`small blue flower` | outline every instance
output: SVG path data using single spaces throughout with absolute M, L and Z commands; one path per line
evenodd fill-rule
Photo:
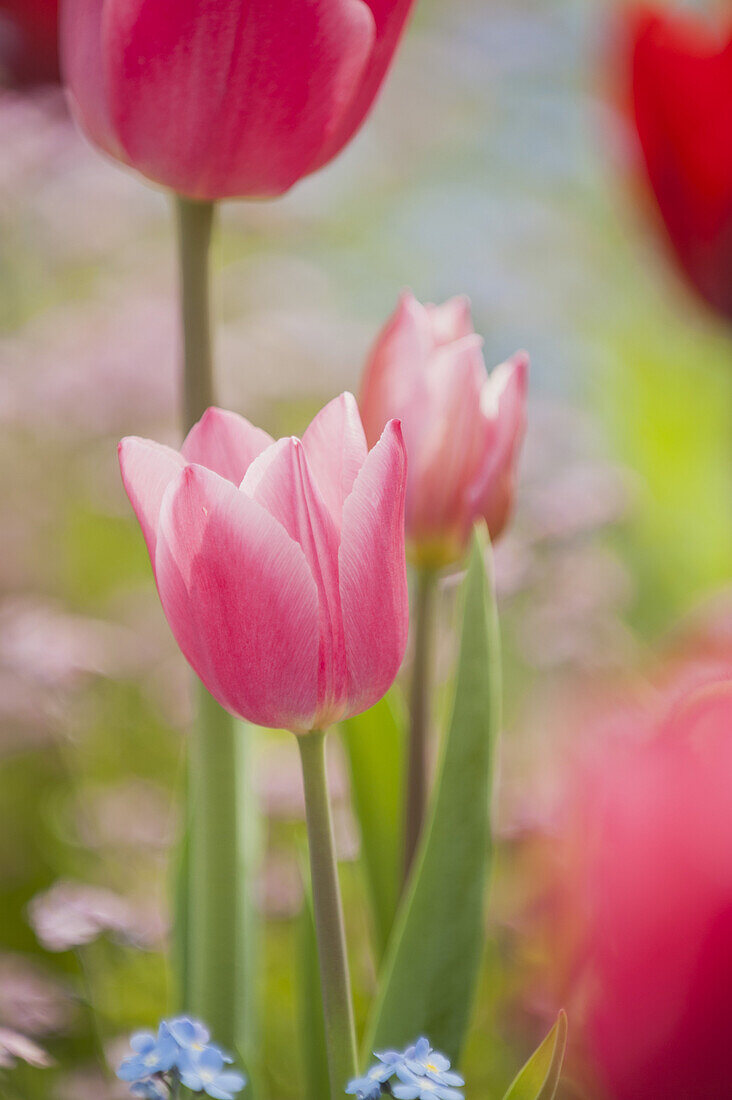
M 406 1050 L 401 1052 L 391 1050 L 374 1052 L 375 1057 L 381 1062 L 384 1067 L 388 1069 L 388 1073 L 384 1080 L 396 1074 L 398 1067 L 406 1065 L 406 1059 L 410 1057 L 414 1051 L 414 1046 L 410 1046 Z
M 189 1052 L 185 1058 L 181 1058 L 179 1064 L 182 1083 L 194 1092 L 204 1092 L 215 1100 L 234 1100 L 234 1095 L 243 1089 L 247 1080 L 242 1074 L 225 1069 L 225 1058 L 217 1048 L 210 1046 L 192 1056 Z
M 233 1063 L 233 1058 L 215 1044 L 210 1043 L 210 1035 L 209 1031 L 202 1022 L 182 1015 L 166 1022 L 170 1033 L 180 1049 L 181 1054 L 178 1060 L 178 1068 L 191 1064 L 191 1060 L 195 1061 L 202 1052 L 207 1049 L 217 1050 L 221 1055 L 225 1063 L 229 1064 Z
M 451 1065 L 450 1060 L 443 1054 L 432 1049 L 428 1040 L 424 1037 L 420 1037 L 414 1045 L 405 1052 L 404 1063 L 409 1071 L 416 1077 L 426 1077 L 440 1084 L 452 1087 L 465 1085 L 464 1079 L 458 1074 L 450 1069 Z
M 176 1063 L 179 1051 L 165 1024 L 161 1022 L 157 1036 L 151 1032 L 143 1031 L 133 1034 L 130 1040 L 133 1056 L 124 1060 L 116 1072 L 119 1079 L 129 1082 L 141 1082 L 157 1073 L 164 1073 L 171 1069 Z
M 405 1067 L 400 1067 L 398 1071 L 399 1083 L 391 1086 L 392 1095 L 398 1100 L 463 1100 L 463 1094 L 456 1089 L 426 1076 L 417 1076 Z
M 382 1064 L 373 1065 L 364 1076 L 351 1080 L 345 1090 L 347 1094 L 354 1095 L 360 1100 L 374 1100 L 381 1095 L 381 1085 L 393 1075 L 393 1070 L 390 1065 Z
M 210 1033 L 203 1023 L 199 1021 L 186 1016 L 180 1016 L 166 1022 L 168 1030 L 181 1049 L 193 1049 L 201 1051 L 210 1043 Z
M 169 1100 L 169 1093 L 161 1083 L 151 1077 L 150 1079 L 137 1082 L 131 1085 L 130 1091 L 134 1096 L 142 1098 L 142 1100 Z

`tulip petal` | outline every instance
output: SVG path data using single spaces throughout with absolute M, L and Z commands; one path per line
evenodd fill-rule
M 156 557 L 157 584 L 164 611 L 181 650 L 208 690 L 227 709 L 258 725 L 307 731 L 316 712 L 318 665 L 318 592 L 301 549 L 265 509 L 226 480 L 198 465 L 187 466 L 169 487 L 161 509 Z
M 318 590 L 320 614 L 320 647 L 318 692 L 319 710 L 325 715 L 343 699 L 346 688 L 346 673 L 338 578 L 338 531 L 312 475 L 302 442 L 294 438 L 283 438 L 272 445 L 252 463 L 242 483 L 242 491 L 267 510 L 301 547 Z
M 470 499 L 476 514 L 485 518 L 492 540 L 496 539 L 507 522 L 512 502 L 516 463 L 526 427 L 526 398 L 528 383 L 529 359 L 525 352 L 518 352 L 510 359 L 493 370 L 483 389 L 480 402 L 484 412 L 493 419 L 495 436 L 486 453 L 486 460 L 471 489 Z
M 414 538 L 429 537 L 434 533 L 453 533 L 460 539 L 467 494 L 488 448 L 488 438 L 492 425 L 488 418 L 480 415 L 481 391 L 487 379 L 480 338 L 473 334 L 436 350 L 425 371 L 426 395 L 423 409 L 415 408 L 408 421 L 405 436 L 410 462 L 410 486 L 407 501 L 407 527 Z
M 118 452 L 123 483 L 142 530 L 153 566 L 155 566 L 156 543 L 160 509 L 165 492 L 185 464 L 184 458 L 175 450 L 150 440 L 134 437 L 126 437 L 119 443 Z
M 109 59 L 108 84 L 112 118 L 128 157 L 142 173 L 188 196 L 201 199 L 281 194 L 313 168 L 321 149 L 341 123 L 359 89 L 375 40 L 374 16 L 363 0 L 186 0 L 107 0 L 104 10 L 104 52 Z
M 471 335 L 475 332 L 472 320 L 470 300 L 465 296 L 456 296 L 439 305 L 426 305 L 426 309 L 430 320 L 434 340 L 436 345 L 441 346 Z
M 89 138 L 112 156 L 122 160 L 126 158 L 117 138 L 109 109 L 104 70 L 104 57 L 102 47 L 102 25 L 105 0 L 66 0 L 60 5 L 59 24 L 59 38 L 62 70 L 74 115 Z
M 211 406 L 191 429 L 180 450 L 187 462 L 202 465 L 239 486 L 250 464 L 264 449 L 272 444 L 272 437 L 262 429 L 255 427 L 243 416 Z
M 413 411 L 425 398 L 425 367 L 434 347 L 432 328 L 428 311 L 408 290 L 401 294 L 396 309 L 379 334 L 369 357 L 364 374 L 359 401 L 360 411 L 368 444 L 372 448 L 379 439 L 388 420 L 393 417 L 401 417 L 408 412 L 407 423 L 415 419 Z
M 326 504 L 336 524 L 340 527 L 343 502 L 350 493 L 356 477 L 368 454 L 368 448 L 355 397 L 347 391 L 330 402 L 316 415 L 303 436 L 302 443 L 310 468 Z
M 348 677 L 349 715 L 365 710 L 385 694 L 398 672 L 406 646 L 408 623 L 408 604 L 404 542 L 404 507 L 406 484 L 406 454 L 399 421 L 392 420 L 387 425 L 380 440 L 370 452 L 344 505 L 339 557 L 341 602 Z
M 367 0 L 375 22 L 376 30 L 376 41 L 358 91 L 328 142 L 321 150 L 315 167 L 320 167 L 334 157 L 350 139 L 363 122 L 373 103 L 386 76 L 415 0 Z

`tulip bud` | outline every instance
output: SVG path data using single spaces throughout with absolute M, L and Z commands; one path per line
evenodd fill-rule
M 333 158 L 355 133 L 369 111 L 394 55 L 414 0 L 157 0 L 65 0 L 62 16 L 61 41 L 63 67 L 76 116 L 91 140 L 112 156 L 151 179 L 192 199 L 277 196 Z
M 372 350 L 362 382 L 360 404 L 367 440 L 376 440 L 390 416 L 401 419 L 409 461 L 407 485 L 406 524 L 410 555 L 418 565 L 436 569 L 461 557 L 474 522 L 483 517 L 494 541 L 506 525 L 513 501 L 515 469 L 524 432 L 528 358 L 520 352 L 488 375 L 483 359 L 481 339 L 474 333 L 467 299 L 457 297 L 440 306 L 422 305 L 409 293 L 404 293 Z
M 58 33 L 58 0 L 0 0 L 0 82 L 12 84 L 28 84 L 56 82 L 59 77 L 57 37 Z
M 669 13 L 660 9 L 642 9 L 632 15 L 627 36 L 627 79 L 632 98 L 632 110 L 646 171 L 673 250 L 690 283 L 712 308 L 732 321 L 732 107 L 732 35 L 727 21 L 721 34 L 700 17 L 689 13 Z
M 240 416 L 211 408 L 191 431 L 179 452 L 148 440 L 126 438 L 119 444 L 123 482 L 146 539 L 163 608 L 181 650 L 210 693 L 229 711 L 253 723 L 303 733 L 365 710 L 384 695 L 399 669 L 406 643 L 408 616 L 403 523 L 407 460 L 398 421 L 390 421 L 369 453 L 354 396 L 345 393 L 320 411 L 301 439 L 274 440 Z

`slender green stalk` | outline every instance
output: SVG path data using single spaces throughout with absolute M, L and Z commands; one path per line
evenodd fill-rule
M 198 716 L 192 732 L 190 748 L 189 789 L 191 815 L 189 895 L 189 954 L 186 1008 L 206 1021 L 217 1041 L 229 1048 L 239 1047 L 240 1033 L 237 1023 L 242 1006 L 242 967 L 240 929 L 245 918 L 241 910 L 242 884 L 239 877 L 247 871 L 242 865 L 240 837 L 240 802 L 237 789 L 240 769 L 239 752 L 245 748 L 246 735 L 205 690 L 200 686 Z
M 251 896 L 252 868 L 257 840 L 257 815 L 249 790 L 252 729 L 246 729 L 220 707 L 204 688 L 198 684 L 197 713 L 190 744 L 187 774 L 188 799 L 187 832 L 181 859 L 177 922 L 179 932 L 180 1008 L 204 1019 L 218 1043 L 237 1052 L 252 1078 L 256 1051 L 255 1016 L 256 923 Z M 183 365 L 182 427 L 185 433 L 215 401 L 212 356 L 209 253 L 215 212 L 214 204 L 197 202 L 179 196 L 175 199 L 179 254 Z
M 403 882 L 407 881 L 420 838 L 427 805 L 430 691 L 435 596 L 437 587 L 437 572 L 427 568 L 419 568 L 416 575 L 416 590 L 412 620 L 414 625 L 415 643 L 410 696 L 410 721 L 408 759 L 406 770 L 404 856 Z
M 322 730 L 298 737 L 303 774 L 312 886 L 325 1024 L 325 1030 L 332 1098 L 341 1096 L 347 1083 L 357 1072 L 356 1041 L 341 899 L 340 893 L 325 765 L 325 736 Z
M 209 256 L 215 209 L 213 202 L 199 202 L 175 196 L 179 257 L 181 318 L 183 335 L 183 429 L 185 433 L 214 402 L 211 327 Z

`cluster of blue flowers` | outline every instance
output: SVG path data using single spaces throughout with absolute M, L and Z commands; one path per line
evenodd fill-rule
M 463 1095 L 459 1090 L 464 1084 L 464 1079 L 450 1068 L 450 1062 L 445 1055 L 433 1050 L 424 1036 L 401 1052 L 394 1051 L 374 1052 L 378 1061 L 364 1075 L 349 1082 L 346 1093 L 356 1096 L 358 1100 L 375 1100 L 383 1094 L 391 1095 L 399 1100 L 463 1100 Z
M 247 1082 L 244 1075 L 228 1068 L 234 1060 L 211 1041 L 209 1032 L 203 1024 L 188 1017 L 160 1021 L 157 1033 L 143 1031 L 133 1034 L 130 1040 L 132 1055 L 121 1063 L 116 1074 L 121 1080 L 131 1083 L 131 1094 L 144 1100 L 166 1100 L 177 1093 L 178 1085 L 182 1084 L 194 1093 L 204 1093 L 215 1100 L 234 1100 L 235 1094 L 242 1090 Z

